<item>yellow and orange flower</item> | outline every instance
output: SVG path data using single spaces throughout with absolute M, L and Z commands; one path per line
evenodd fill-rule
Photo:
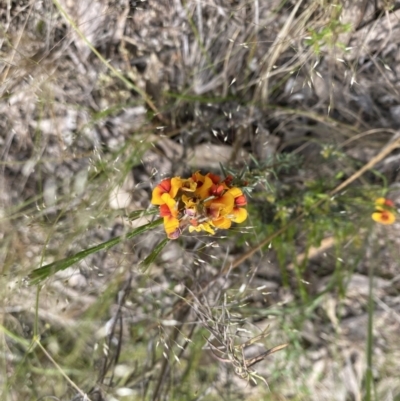
M 240 189 L 236 187 L 232 187 L 229 191 L 232 195 L 234 198 L 234 207 L 232 211 L 233 218 L 232 216 L 231 220 L 237 223 L 241 223 L 247 219 L 247 210 L 243 207 L 247 205 L 247 200 Z
M 375 206 L 376 210 L 380 211 L 385 209 L 385 207 L 388 208 L 394 208 L 394 202 L 388 199 L 382 197 L 375 199 Z
M 374 221 L 386 225 L 390 225 L 394 223 L 396 219 L 394 202 L 388 199 L 382 197 L 375 200 L 375 212 L 371 216 Z
M 182 180 L 178 177 L 173 177 L 175 178 L 162 180 L 161 183 L 157 185 L 155 189 L 153 190 L 151 203 L 155 205 L 162 205 L 175 198 L 179 190 L 183 184 Z
M 189 227 L 189 232 L 205 231 L 212 235 L 215 234 L 215 229 L 229 229 L 232 223 L 240 223 L 246 220 L 247 214 L 245 207 L 247 203 L 246 197 L 240 189 L 232 185 L 233 179 L 230 175 L 223 180 L 217 175 L 210 173 L 203 175 L 199 172 L 194 172 L 192 176 L 186 179 L 175 177 L 161 181 L 153 190 L 151 203 L 160 207 L 160 214 L 164 219 L 164 227 L 168 237 L 172 239 L 178 238 L 185 228 Z
M 172 202 L 169 204 L 160 205 L 160 215 L 163 219 L 164 227 L 168 237 L 171 239 L 178 238 L 180 234 L 179 228 L 180 224 L 178 217 L 178 210 L 176 207 L 176 203 L 173 199 L 174 204 L 172 206 Z

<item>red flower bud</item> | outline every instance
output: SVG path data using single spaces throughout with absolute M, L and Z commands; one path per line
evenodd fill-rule
M 219 176 L 212 173 L 208 173 L 207 176 L 211 179 L 214 184 L 218 184 L 220 182 L 220 178 Z
M 243 207 L 243 206 L 247 205 L 247 200 L 245 196 L 243 195 L 236 197 L 235 200 L 235 205 L 239 207 Z
M 225 179 L 224 181 L 227 186 L 230 186 L 232 184 L 233 180 L 233 179 L 232 175 L 228 175 Z
M 214 184 L 211 189 L 210 193 L 214 196 L 219 197 L 223 195 L 224 191 L 225 190 L 223 185 L 216 185 Z

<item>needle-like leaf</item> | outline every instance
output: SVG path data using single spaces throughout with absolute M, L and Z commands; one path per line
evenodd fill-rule
M 164 221 L 161 218 L 137 228 L 127 234 L 111 239 L 93 247 L 81 251 L 73 255 L 38 268 L 32 271 L 28 277 L 29 283 L 33 285 L 39 283 L 48 277 L 59 271 L 64 270 L 69 267 L 90 255 L 97 252 L 108 249 L 118 244 L 123 241 L 130 239 L 149 230 L 150 230 L 159 225 Z M 159 253 L 161 251 L 162 247 L 158 252 Z M 158 245 L 157 249 L 161 245 Z M 151 255 L 155 252 L 153 251 Z

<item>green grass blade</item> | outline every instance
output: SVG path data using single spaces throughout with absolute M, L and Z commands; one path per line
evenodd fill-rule
M 366 352 L 367 362 L 367 366 L 365 376 L 365 388 L 366 392 L 365 397 L 365 401 L 372 401 L 373 379 L 374 381 L 373 374 L 373 323 L 374 315 L 373 284 L 374 275 L 372 262 L 369 267 L 368 276 L 369 274 L 369 283 L 368 306 L 368 316 L 367 337 Z
M 131 213 L 126 217 L 130 220 L 135 220 L 141 217 L 152 215 L 153 215 L 159 212 L 159 208 L 150 208 L 152 209 L 144 210 L 138 210 Z
M 156 258 L 169 241 L 169 238 L 165 238 L 162 242 L 160 242 L 148 256 L 142 261 L 142 265 L 143 267 L 142 271 L 145 272 L 149 266 Z
M 25 350 L 30 348 L 31 343 L 28 341 L 20 337 L 16 334 L 9 330 L 7 328 L 0 324 L 0 333 L 2 333 L 6 336 L 13 340 L 15 342 L 24 347 Z
M 69 267 L 90 255 L 97 252 L 108 249 L 116 245 L 125 240 L 127 240 L 154 228 L 163 223 L 163 219 L 161 218 L 139 227 L 124 235 L 111 239 L 93 247 L 86 249 L 66 258 L 56 261 L 36 269 L 32 271 L 28 277 L 30 284 L 34 285 L 39 283 L 43 280 L 59 271 L 64 270 Z

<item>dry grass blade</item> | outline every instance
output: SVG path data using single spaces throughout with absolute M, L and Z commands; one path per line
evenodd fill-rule
M 210 338 L 203 337 L 208 345 L 207 349 L 209 349 L 214 357 L 221 362 L 231 364 L 236 375 L 246 380 L 251 380 L 256 383 L 256 377 L 265 383 L 265 379 L 258 375 L 251 367 L 264 359 L 269 355 L 285 348 L 289 344 L 283 344 L 272 348 L 252 358 L 246 358 L 245 353 L 246 349 L 266 337 L 270 333 L 266 329 L 261 333 L 240 344 L 234 344 L 237 340 L 237 332 L 232 332 L 232 328 L 238 323 L 230 313 L 226 303 L 226 295 L 224 298 L 224 303 L 218 315 L 205 302 L 199 303 L 199 299 L 193 292 L 191 294 L 194 300 L 194 309 L 202 325 L 210 334 Z
M 76 385 L 69 377 L 64 371 L 61 367 L 54 359 L 45 348 L 44 348 L 39 339 L 38 338 L 35 342 L 54 366 L 61 374 L 70 385 L 85 399 L 89 401 L 91 401 L 91 399 Z
M 260 83 L 261 93 L 261 98 L 264 103 L 266 103 L 268 99 L 269 79 L 269 75 L 279 57 L 287 46 L 291 45 L 288 39 L 290 37 L 293 26 L 293 22 L 295 18 L 297 12 L 301 5 L 304 0 L 298 0 L 296 4 L 291 12 L 289 17 L 280 31 L 265 57 L 261 62 L 261 64 L 266 64 L 261 73 Z M 310 10 L 307 10 L 307 16 L 303 19 L 307 20 L 310 14 L 309 15 Z M 314 8 L 317 7 L 315 3 Z M 297 35 L 294 32 L 293 35 Z
M 122 289 L 118 293 L 118 306 L 114 316 L 110 319 L 112 324 L 109 331 L 107 342 L 107 349 L 110 350 L 113 344 L 115 346 L 115 340 L 114 336 L 116 331 L 117 325 L 119 322 L 119 330 L 115 354 L 111 360 L 109 352 L 105 355 L 101 369 L 99 373 L 98 383 L 103 384 L 107 373 L 110 370 L 117 365 L 120 356 L 122 345 L 123 326 L 122 311 L 128 296 L 131 289 L 132 275 L 131 272 L 123 285 Z M 113 374 L 108 382 L 113 383 Z
M 11 55 L 10 59 L 7 64 L 7 66 L 0 81 L 1 86 L 6 80 L 8 76 L 11 67 L 12 67 L 15 55 L 16 55 L 18 47 L 21 41 L 23 35 L 26 29 L 26 26 L 29 20 L 30 14 L 31 16 L 32 9 L 34 5 L 34 2 L 32 1 L 28 11 L 28 16 L 23 26 L 16 42 L 11 53 Z
M 371 169 L 377 164 L 390 154 L 394 150 L 400 148 L 400 135 L 398 132 L 389 144 L 383 148 L 380 152 L 361 168 L 355 173 L 342 183 L 329 193 L 330 196 L 334 195 L 338 193 L 348 186 L 360 177 L 366 172 Z
M 161 121 L 163 120 L 163 116 L 145 92 L 128 80 L 108 62 L 88 40 L 86 37 L 76 25 L 72 19 L 57 0 L 53 0 L 53 2 L 66 20 L 80 37 L 87 45 L 90 49 L 101 61 L 105 66 L 128 87 L 140 94 L 150 108 Z
M 282 344 L 274 347 L 264 352 L 256 357 L 246 360 L 245 361 L 246 366 L 249 367 L 250 367 L 263 360 L 268 356 L 285 348 L 290 344 L 285 343 L 287 344 Z

